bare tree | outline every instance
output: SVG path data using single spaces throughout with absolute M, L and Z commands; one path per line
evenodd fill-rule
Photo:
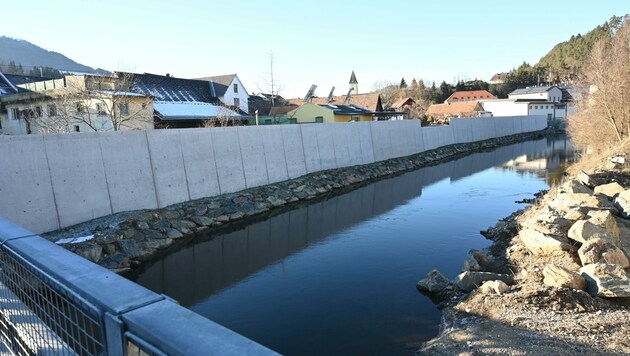
M 206 120 L 202 123 L 202 127 L 206 128 L 211 127 L 220 127 L 235 126 L 235 124 L 240 124 L 240 122 L 238 123 L 235 121 L 240 119 L 240 116 L 233 111 L 226 107 L 217 105 L 217 113 L 215 118 Z
M 581 85 L 582 91 L 577 104 L 577 113 L 568 117 L 569 133 L 576 144 L 596 150 L 604 150 L 620 143 L 630 138 L 630 23 L 626 20 L 610 39 L 601 39 L 592 49 L 589 59 L 582 72 Z

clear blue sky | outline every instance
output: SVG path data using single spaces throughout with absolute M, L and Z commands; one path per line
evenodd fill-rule
M 1 35 L 24 39 L 49 50 L 57 51 L 82 64 L 108 69 L 163 74 L 168 73 L 185 78 L 237 73 L 250 93 L 268 90 L 269 58 L 273 52 L 275 80 L 282 85 L 281 95 L 288 97 L 303 96 L 311 84 L 318 84 L 318 96 L 325 96 L 334 84 L 337 95 L 346 94 L 351 71 L 355 69 L 361 93 L 371 91 L 376 83 L 387 81 L 398 82 L 404 76 L 409 83 L 413 77 L 436 82 L 478 78 L 488 81 L 493 73 L 510 70 L 525 61 L 534 64 L 557 43 L 569 39 L 571 35 L 586 32 L 615 15 L 630 13 L 630 3 L 626 0 L 607 1 L 549 0 L 514 1 L 510 0 L 446 1 L 335 1 L 329 0 L 307 1 L 213 1 L 158 1 L 130 0 L 125 1 L 34 0 L 3 2 Z

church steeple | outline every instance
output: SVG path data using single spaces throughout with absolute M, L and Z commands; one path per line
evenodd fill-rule
M 352 89 L 351 93 L 354 94 L 358 94 L 358 83 L 354 70 L 353 70 L 351 74 L 350 80 L 349 83 L 349 89 Z

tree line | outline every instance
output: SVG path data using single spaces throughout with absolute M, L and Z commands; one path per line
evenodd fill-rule
M 62 78 L 63 76 L 60 71 L 54 68 L 45 66 L 24 66 L 21 64 L 16 64 L 13 60 L 6 64 L 0 59 L 0 72 L 5 74 L 18 75 L 26 75 L 36 77 L 48 78 L 53 79 Z M 24 68 L 28 68 L 28 70 Z

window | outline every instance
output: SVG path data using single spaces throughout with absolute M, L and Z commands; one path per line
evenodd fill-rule
M 56 106 L 55 104 L 48 104 L 48 116 L 52 117 L 57 115 Z
M 11 108 L 12 117 L 15 121 L 16 120 L 20 119 L 20 113 L 19 109 L 15 108 L 13 108 L 12 110 Z
M 105 105 L 102 103 L 97 103 L 96 106 L 97 111 L 98 115 L 106 115 Z
M 42 117 L 43 115 L 43 111 L 41 106 L 36 106 L 35 109 L 35 115 L 38 117 Z
M 121 115 L 125 116 L 129 114 L 129 112 L 128 103 L 119 103 L 119 110 Z
M 323 123 L 323 118 L 324 120 L 323 116 L 319 116 L 315 117 L 315 122 L 318 123 Z
M 81 102 L 77 102 L 76 105 L 76 109 L 77 113 L 83 113 L 85 110 L 84 106 Z
M 236 84 L 233 84 L 233 87 L 234 93 L 238 93 L 238 84 L 234 83 Z
M 533 107 L 535 108 L 533 109 L 538 109 L 538 105 L 537 105 Z
M 80 126 L 78 125 L 74 125 L 74 132 L 80 132 Z
M 234 106 L 236 107 L 240 107 L 240 99 L 238 98 L 234 98 Z

